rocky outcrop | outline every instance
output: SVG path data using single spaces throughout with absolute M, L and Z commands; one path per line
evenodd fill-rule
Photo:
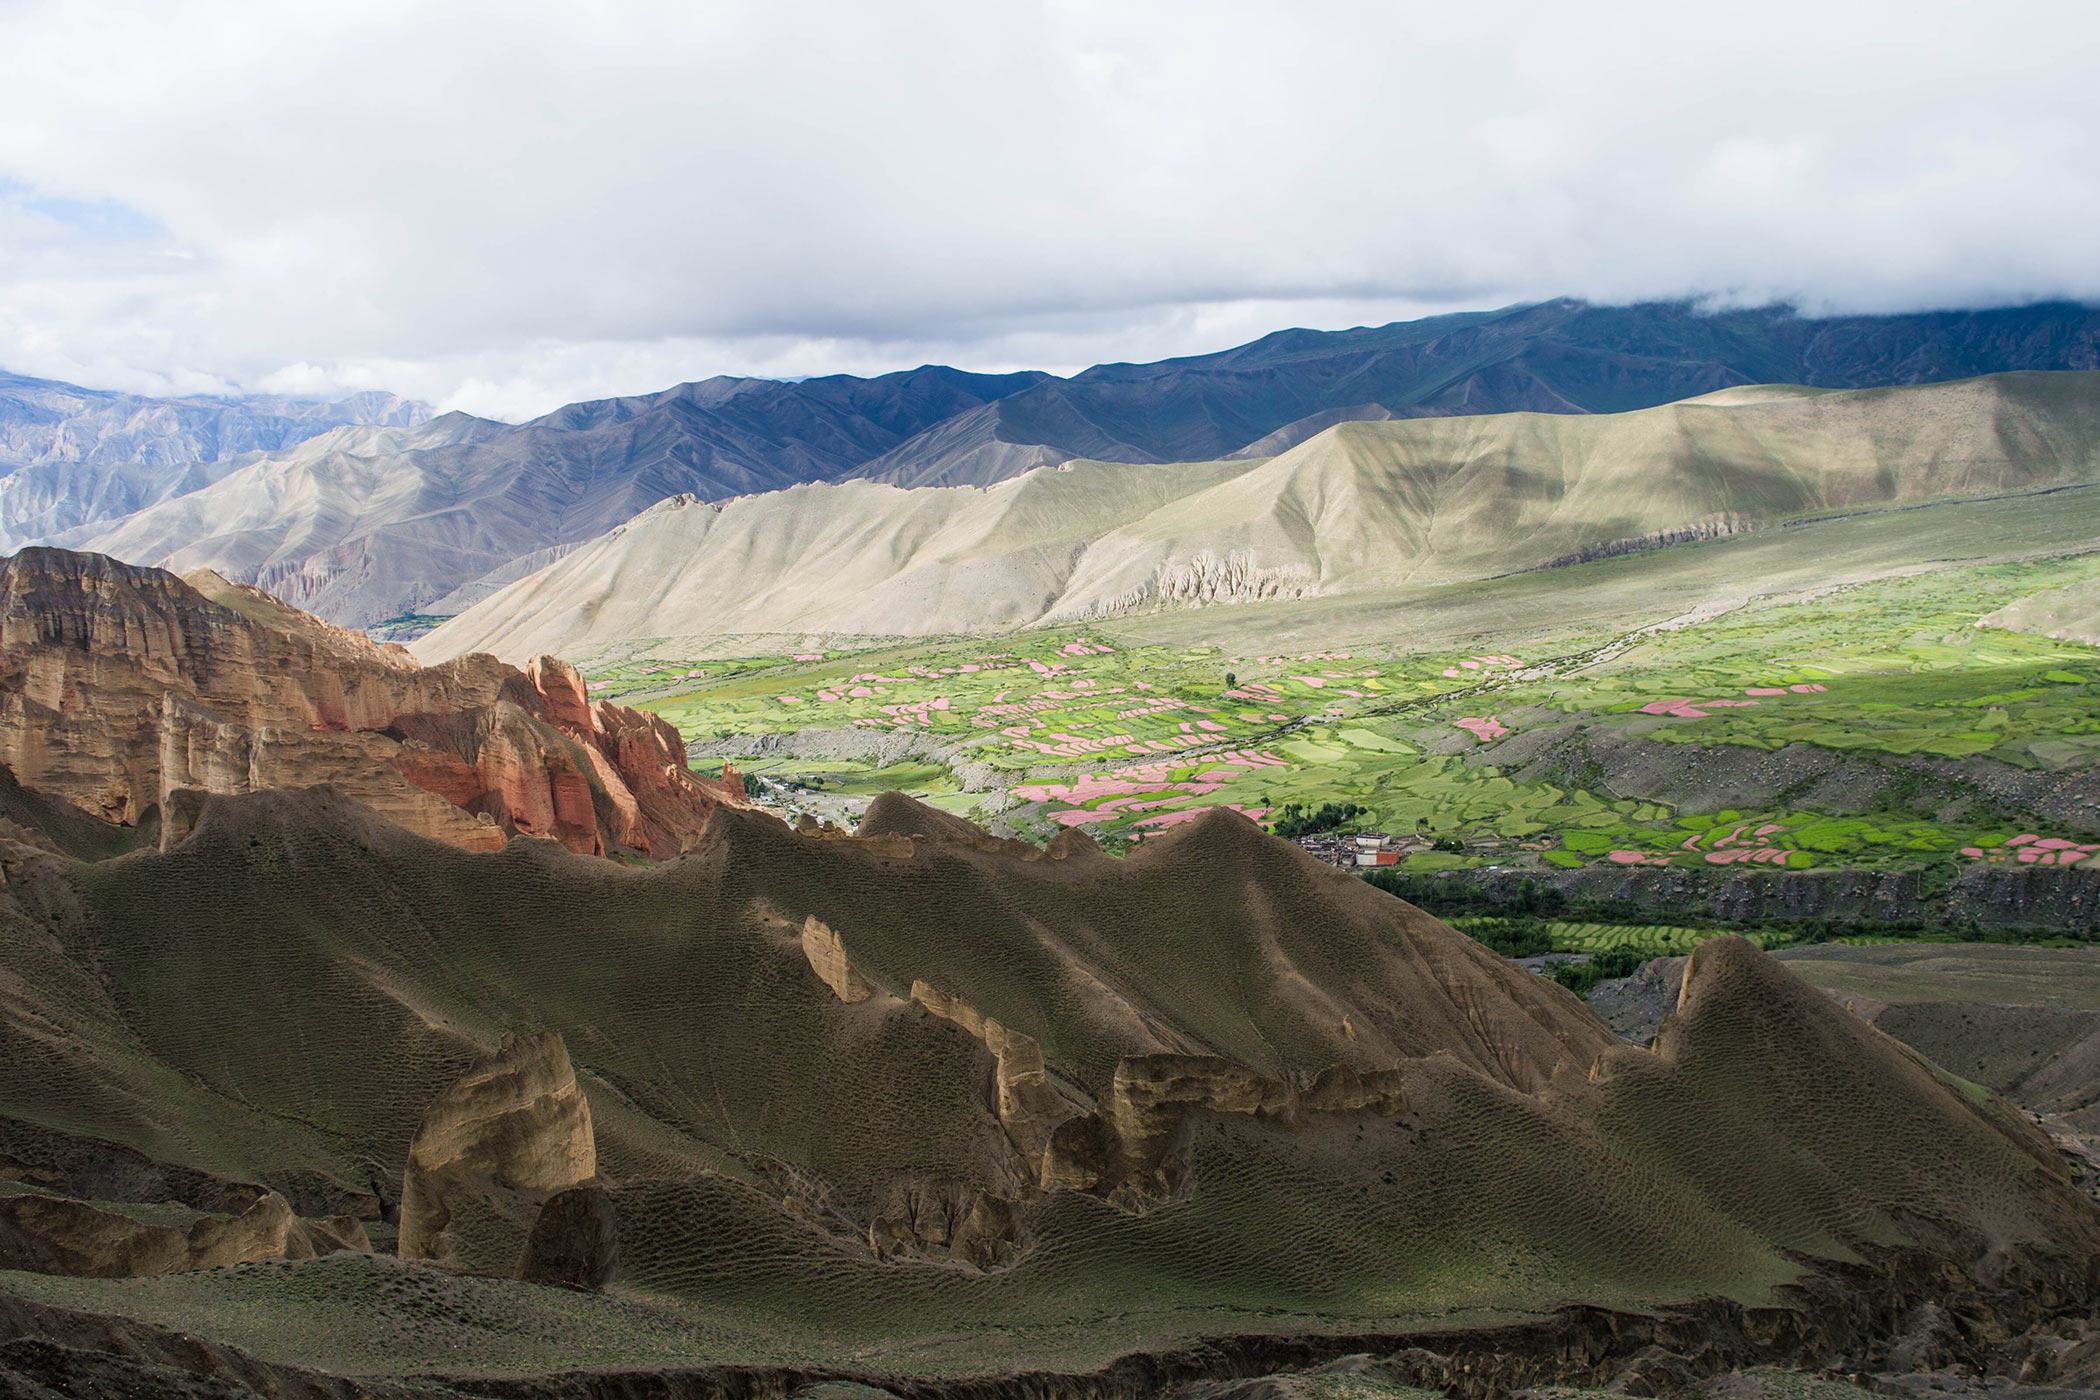
M 193 822 L 198 797 L 329 784 L 400 825 L 469 849 L 498 850 L 508 839 L 507 831 L 486 809 L 477 811 L 417 782 L 401 763 L 403 745 L 384 733 L 243 726 L 225 721 L 189 699 L 170 691 L 163 697 L 160 733 L 161 847 L 168 848 L 184 838 Z
M 1360 1070 L 1337 1064 L 1318 1074 L 1301 1090 L 1223 1057 L 1163 1054 L 1125 1056 L 1116 1068 L 1109 1096 L 1098 1109 L 1076 1102 L 1051 1081 L 1038 1040 L 985 1016 L 968 1003 L 915 980 L 910 1001 L 979 1039 L 994 1056 L 994 1100 L 1001 1127 L 1025 1166 L 1022 1192 L 1072 1190 L 1096 1194 L 1126 1209 L 1143 1210 L 1179 1196 L 1186 1185 L 1186 1171 L 1177 1151 L 1190 1110 L 1254 1116 L 1290 1123 L 1302 1112 L 1398 1114 L 1407 1102 L 1398 1070 Z M 995 1232 L 1015 1224 L 1011 1202 L 983 1194 L 970 1208 L 982 1231 Z M 879 1253 L 894 1252 L 900 1241 L 880 1238 L 888 1222 L 879 1221 L 871 1241 Z M 988 1250 L 992 1234 L 977 1234 L 965 1255 Z
M 526 1281 L 590 1290 L 602 1289 L 616 1276 L 618 1259 L 618 1215 L 603 1188 L 585 1186 L 563 1191 L 551 1197 L 542 1208 L 528 1237 L 519 1265 L 518 1276 Z
M 0 1267 L 43 1273 L 104 1278 L 155 1275 L 219 1267 L 265 1259 L 307 1259 L 345 1249 L 368 1254 L 372 1250 L 360 1222 L 348 1215 L 325 1221 L 299 1219 L 283 1197 L 271 1191 L 234 1217 L 202 1216 L 184 1230 L 148 1223 L 127 1214 L 73 1199 L 34 1194 L 0 1196 Z
M 1011 1263 L 1025 1244 L 1018 1209 L 1014 1202 L 980 1189 L 975 1195 L 969 1210 L 952 1234 L 949 1248 L 951 1261 L 986 1270 Z
M 673 856 L 717 804 L 744 801 L 739 777 L 708 780 L 689 771 L 677 731 L 658 717 L 590 699 L 576 668 L 543 656 L 521 671 L 483 655 L 422 668 L 399 646 L 383 646 L 300 612 L 253 588 L 203 573 L 186 580 L 93 555 L 33 548 L 0 564 L 0 755 L 26 787 L 54 794 L 108 821 L 133 825 L 186 789 L 222 794 L 329 784 L 408 828 L 469 849 L 494 849 L 518 833 L 552 838 L 581 853 Z M 182 839 L 182 823 L 167 823 L 163 844 Z
M 410 1149 L 403 1179 L 398 1250 L 400 1255 L 470 1272 L 512 1273 L 522 1260 L 564 1256 L 565 1250 L 548 1245 L 527 1256 L 525 1248 L 550 1196 L 584 1184 L 596 1174 L 596 1153 L 589 1105 L 575 1077 L 562 1037 L 552 1031 L 525 1037 L 506 1037 L 495 1053 L 435 1098 L 425 1111 Z
M 1039 1041 L 985 1016 L 963 1000 L 943 994 L 923 981 L 914 981 L 909 998 L 934 1015 L 955 1024 L 985 1045 L 994 1057 L 996 1109 L 1002 1127 L 1018 1152 L 1031 1164 L 1039 1162 L 1058 1125 L 1084 1110 L 1061 1094 L 1049 1081 Z
M 1127 1209 L 1142 1210 L 1178 1197 L 1187 1186 L 1186 1167 L 1179 1152 L 1188 1115 L 1194 1110 L 1254 1117 L 1290 1124 L 1303 1112 L 1337 1113 L 1370 1112 L 1390 1117 L 1403 1111 L 1407 1101 L 1399 1070 L 1361 1071 L 1338 1065 L 1322 1072 L 1302 1091 L 1231 1061 L 1213 1056 L 1150 1055 L 1125 1058 L 1117 1068 L 1109 1099 L 1098 1112 L 1066 1119 L 1053 1133 L 1042 1156 L 1041 1179 L 1044 1189 L 1061 1188 L 1097 1194 Z
M 868 999 L 874 993 L 874 986 L 852 966 L 837 934 L 813 916 L 806 917 L 801 934 L 801 945 L 813 971 L 846 1004 L 856 1004 Z
M 1587 996 L 1591 1006 L 1623 1038 L 1638 1045 L 1651 1043 L 1663 1018 L 1676 1007 L 1682 991 L 1685 957 L 1658 957 L 1643 964 L 1630 976 L 1597 983 Z
M 1251 553 L 1243 551 L 1220 555 L 1206 547 L 1186 558 L 1163 560 L 1156 565 L 1151 577 L 1116 595 L 1051 612 L 1044 620 L 1051 623 L 1087 621 L 1162 607 L 1193 607 L 1251 602 L 1283 601 L 1318 595 L 1318 580 L 1312 567 L 1298 563 L 1259 565 Z
M 1605 558 L 1663 549 L 1679 544 L 1726 538 L 1757 529 L 1757 524 L 1732 512 L 1721 512 L 1707 519 L 1592 546 L 1557 557 L 1541 567 L 1561 568 Z

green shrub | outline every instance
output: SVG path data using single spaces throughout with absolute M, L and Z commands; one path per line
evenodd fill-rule
M 1272 827 L 1274 835 L 1287 840 L 1296 840 L 1300 837 L 1334 829 L 1367 813 L 1368 809 L 1353 803 L 1336 803 L 1330 802 L 1309 813 L 1302 804 L 1288 803 L 1280 810 Z
M 1613 948 L 1593 954 L 1587 961 L 1579 964 L 1565 963 L 1554 966 L 1550 974 L 1554 980 L 1585 998 L 1598 983 L 1630 976 L 1655 955 L 1626 948 Z
M 1541 955 L 1552 951 L 1552 941 L 1549 929 L 1541 920 L 1528 917 L 1482 919 L 1469 923 L 1462 931 L 1505 957 L 1517 958 Z

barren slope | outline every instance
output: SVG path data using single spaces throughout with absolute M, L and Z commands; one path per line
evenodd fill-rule
M 349 625 L 366 625 L 421 606 L 537 550 L 590 538 L 656 501 L 684 491 L 717 498 L 838 474 L 918 430 L 1033 380 L 1033 375 L 985 376 L 931 367 L 865 381 L 841 376 L 792 383 L 720 378 L 645 396 L 578 404 L 515 427 L 453 414 L 394 439 L 340 436 L 256 460 L 192 493 L 161 502 L 110 525 L 68 534 L 56 542 L 180 571 L 203 567 L 271 589 L 293 603 Z
M 590 1105 L 604 1205 L 616 1216 L 622 1295 L 691 1320 L 684 1357 L 841 1358 L 917 1371 L 1101 1362 L 1118 1351 L 1221 1333 L 1378 1332 L 1415 1317 L 1543 1311 L 1573 1300 L 1632 1308 L 1719 1294 L 1766 1306 L 1817 1260 L 1870 1289 L 1908 1269 L 1977 1309 L 2015 1289 L 2082 1298 L 2100 1243 L 2100 1215 L 2066 1183 L 2048 1145 L 1993 1100 L 1973 1101 L 1925 1063 L 1737 939 L 1702 946 L 1655 1054 L 1620 1045 L 1578 1001 L 1399 902 L 1220 811 L 1114 860 L 1069 837 L 1047 851 L 1003 843 L 902 799 L 884 799 L 860 839 L 796 834 L 766 816 L 722 810 L 688 858 L 632 871 L 528 841 L 480 854 L 424 842 L 322 792 L 219 799 L 175 848 L 82 868 L 17 854 L 0 905 L 0 966 L 17 990 L 0 1003 L 0 1116 L 128 1144 L 166 1162 L 278 1184 L 306 1201 L 393 1190 L 422 1108 L 509 1031 L 560 1031 Z M 468 1318 L 439 1333 L 398 1327 L 378 1265 L 316 1325 L 272 1328 L 347 1277 L 327 1260 L 318 1270 L 114 1292 L 14 1276 L 10 1288 L 162 1318 L 284 1359 L 368 1371 L 460 1367 L 461 1340 L 501 1324 Z M 599 1354 L 581 1332 L 537 1339 L 539 1365 Z
M 983 488 L 896 489 L 859 483 L 813 485 L 715 508 L 672 502 L 488 597 L 419 644 L 419 655 L 581 653 L 628 638 L 742 633 L 919 635 L 995 629 L 1196 604 L 1340 596 L 1397 586 L 1487 577 L 1642 542 L 1663 543 L 1824 514 L 2037 490 L 2100 479 L 2100 375 L 2021 374 L 1896 390 L 1735 389 L 1654 410 L 1595 416 L 1530 414 L 1338 424 L 1273 459 L 1138 467 L 1075 463 Z

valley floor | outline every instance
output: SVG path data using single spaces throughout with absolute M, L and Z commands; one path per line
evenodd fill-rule
M 2091 900 L 2010 909 L 1950 893 L 1992 871 L 2069 870 L 2100 856 L 2100 650 L 1977 624 L 2020 597 L 2100 577 L 2100 555 L 2088 552 L 2096 492 L 2050 496 L 1892 512 L 1434 591 L 1379 611 L 1355 602 L 1314 623 L 1315 603 L 1154 614 L 1086 628 L 853 649 L 811 642 L 785 655 L 697 656 L 670 642 L 621 649 L 588 665 L 593 693 L 657 711 L 681 727 L 697 765 L 733 761 L 770 805 L 846 824 L 874 793 L 897 787 L 961 815 L 1037 838 L 1076 824 L 1117 846 L 1224 804 L 1285 832 L 1382 833 L 1399 876 L 1532 874 L 1566 892 L 1553 935 L 1561 947 L 1683 950 L 1715 918 L 1661 919 L 1659 880 L 1718 890 L 1736 873 L 1866 871 L 1886 880 L 1880 914 L 1803 904 L 1781 922 L 1910 925 L 1953 922 L 2089 933 Z M 1254 645 L 1263 634 L 1297 637 L 1290 645 Z

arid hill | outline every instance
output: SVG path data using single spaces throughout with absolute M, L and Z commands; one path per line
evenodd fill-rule
M 573 404 L 515 426 L 452 413 L 426 424 L 422 407 L 368 394 L 330 407 L 277 400 L 148 400 L 0 376 L 0 470 L 27 460 L 28 471 L 0 477 L 0 548 L 35 543 L 91 550 L 185 572 L 207 566 L 347 625 L 371 625 L 414 609 L 446 616 L 571 546 L 589 541 L 658 500 L 683 493 L 711 502 L 818 480 L 871 479 L 908 487 L 986 485 L 1073 460 L 1154 463 L 1273 457 L 1342 422 L 1490 414 L 1612 415 L 1747 384 L 1798 383 L 1833 389 L 1907 385 L 1994 373 L 2095 369 L 2100 314 L 2069 302 L 1982 311 L 1810 318 L 1778 306 L 1707 313 L 1683 302 L 1614 307 L 1565 299 L 1342 331 L 1284 330 L 1220 352 L 1143 364 L 1099 364 L 1067 379 L 1034 371 L 989 375 L 930 365 L 867 379 L 837 374 L 794 381 L 720 377 L 648 394 Z M 305 440 L 332 422 L 392 425 Z
M 220 1281 L 179 1274 L 122 1293 L 122 1311 L 285 1362 L 367 1374 L 460 1373 L 462 1354 L 507 1371 L 766 1361 L 896 1378 L 1097 1366 L 1142 1346 L 1174 1366 L 1405 1347 L 1408 1328 L 1545 1318 L 1569 1303 L 1674 1319 L 1672 1365 L 1867 1362 L 1907 1327 L 2003 1332 L 2093 1301 L 2100 1210 L 2072 1187 L 2051 1143 L 1994 1097 L 1952 1079 L 1736 938 L 1702 946 L 1653 1051 L 1623 1044 L 1580 1001 L 1401 902 L 1219 810 L 1112 859 L 1072 832 L 1045 849 L 999 839 L 900 797 L 879 799 L 858 836 L 794 831 L 767 815 L 719 806 L 687 855 L 639 870 L 528 841 L 481 853 L 429 841 L 328 790 L 209 798 L 183 840 L 92 866 L 13 846 L 0 902 L 0 1113 L 22 1171 L 95 1141 L 192 1174 L 277 1188 L 302 1213 L 401 1208 L 403 1242 L 486 1279 L 458 1292 L 429 1266 L 344 1254 Z M 1608 1381 L 1630 1362 L 1626 1346 L 1596 1330 L 1531 1356 L 1532 1377 Z M 15 1274 L 6 1286 L 33 1298 L 112 1310 L 118 1293 Z M 517 1276 L 612 1284 L 556 1313 Z M 403 1308 L 406 1296 L 450 1298 L 440 1327 Z
M 414 644 L 427 661 L 481 649 L 515 660 L 543 651 L 578 657 L 642 638 L 831 635 L 919 636 L 1071 623 L 1179 608 L 1329 598 L 1471 580 L 1840 515 L 2042 491 L 2100 481 L 2100 374 L 2029 373 L 1887 390 L 1826 391 L 1787 385 L 1733 388 L 1677 403 L 1618 414 L 1525 413 L 1336 424 L 1273 457 L 1145 465 L 1074 461 L 989 485 L 904 489 L 861 480 L 804 485 L 715 505 L 689 497 L 671 499 L 494 592 Z
M 457 845 L 492 849 L 517 832 L 554 838 L 580 853 L 671 855 L 719 801 L 742 801 L 741 788 L 700 778 L 688 771 L 677 732 L 656 717 L 589 699 L 579 673 L 553 658 L 536 658 L 522 671 L 482 655 L 425 668 L 398 647 L 382 647 L 209 572 L 186 579 L 92 555 L 33 548 L 0 562 L 0 759 L 23 785 L 120 825 L 158 819 L 169 839 L 180 834 L 201 795 L 329 783 L 402 824 Z

